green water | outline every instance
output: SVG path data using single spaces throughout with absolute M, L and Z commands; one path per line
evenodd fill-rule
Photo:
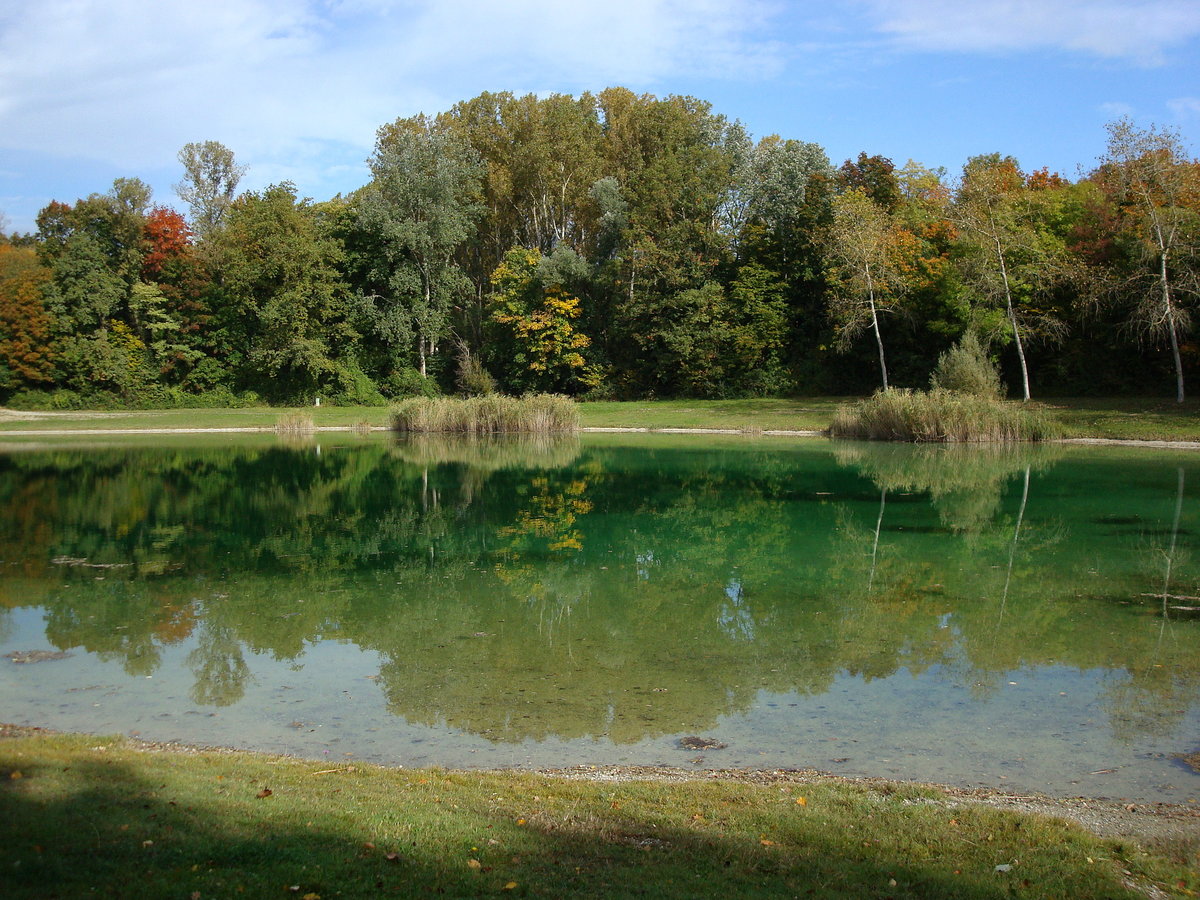
M 289 445 L 272 438 L 83 446 L 6 443 L 0 451 L 0 655 L 45 649 L 69 656 L 22 663 L 0 658 L 0 721 L 406 765 L 490 766 L 647 765 L 792 768 L 1086 795 L 1197 802 L 1200 777 L 1173 755 L 1200 750 L 1200 454 L 1072 448 L 915 448 L 775 439 L 594 436 L 580 440 L 471 443 L 350 436 Z M 712 739 L 725 747 L 687 750 L 689 735 Z

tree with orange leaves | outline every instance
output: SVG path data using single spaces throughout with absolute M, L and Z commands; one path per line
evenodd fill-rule
M 54 373 L 53 348 L 51 335 L 52 321 L 43 301 L 43 286 L 49 281 L 50 273 L 39 261 L 33 249 L 0 242 L 0 391 L 26 385 L 39 385 L 52 382 Z

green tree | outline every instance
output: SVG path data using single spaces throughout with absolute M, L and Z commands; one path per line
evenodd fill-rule
M 369 161 L 373 177 L 359 204 L 359 226 L 370 238 L 374 249 L 370 275 L 375 290 L 371 295 L 376 332 L 389 351 L 396 366 L 409 365 L 414 348 L 418 371 L 424 377 L 451 329 L 452 309 L 471 295 L 471 284 L 455 255 L 471 236 L 480 210 L 478 198 L 482 169 L 478 154 L 455 136 L 440 132 L 426 116 L 400 120 L 380 130 L 375 151 Z
M 251 388 L 277 400 L 307 400 L 319 392 L 337 393 L 345 384 L 357 337 L 349 319 L 349 293 L 339 274 L 340 247 L 320 233 L 308 201 L 298 201 L 293 184 L 285 183 L 257 192 L 245 192 L 230 207 L 225 225 L 216 238 L 221 305 L 215 312 L 229 349 L 229 361 L 243 387 Z
M 143 255 L 143 230 L 150 189 L 136 179 L 117 179 L 108 194 L 93 194 L 72 206 L 53 201 L 39 213 L 37 252 L 52 276 L 45 290 L 45 303 L 53 318 L 53 331 L 60 352 L 58 366 L 62 383 L 84 394 L 111 390 L 130 399 L 155 379 L 145 347 L 132 326 L 129 302 L 133 288 L 139 282 Z
M 193 230 L 202 240 L 212 236 L 220 227 L 235 197 L 237 187 L 246 171 L 246 167 L 235 162 L 234 153 L 218 141 L 189 142 L 178 152 L 178 159 L 184 168 L 184 177 L 175 187 L 175 192 L 191 209 Z

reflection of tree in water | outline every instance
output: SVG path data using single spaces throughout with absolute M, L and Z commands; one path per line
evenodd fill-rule
M 1022 473 L 1044 471 L 1061 457 L 1062 449 L 1048 445 L 1003 443 L 972 445 L 857 444 L 840 446 L 834 452 L 839 464 L 856 467 L 883 491 L 928 493 L 945 527 L 955 532 L 974 535 L 989 531 L 999 511 L 1004 492 L 1012 478 Z
M 1200 661 L 1192 623 L 1172 615 L 1151 630 L 1129 628 L 1129 610 L 1080 595 L 1080 564 L 1057 557 L 1065 533 L 1046 512 L 1041 479 L 1046 453 L 965 453 L 969 448 L 854 448 L 850 469 L 831 464 L 825 448 L 664 450 L 649 442 L 635 448 L 553 449 L 528 469 L 508 457 L 509 447 L 459 449 L 439 463 L 431 443 L 419 452 L 381 443 L 289 451 L 270 446 L 244 451 L 101 452 L 90 470 L 84 453 L 63 460 L 90 497 L 82 499 L 45 458 L 27 457 L 19 474 L 0 456 L 0 495 L 21 504 L 21 517 L 0 520 L 2 557 L 48 575 L 38 601 L 47 607 L 48 635 L 57 647 L 83 646 L 140 674 L 154 671 L 163 645 L 195 635 L 196 701 L 233 703 L 245 684 L 247 651 L 295 660 L 309 643 L 331 635 L 385 655 L 382 683 L 392 710 L 415 721 L 451 725 L 501 740 L 605 735 L 618 742 L 712 727 L 720 716 L 749 708 L 760 689 L 820 694 L 843 672 L 869 679 L 945 665 L 969 685 L 1024 666 L 1059 665 L 1127 671 L 1134 687 L 1153 681 L 1143 704 L 1188 707 Z M 1186 512 L 1180 487 L 1171 502 L 1184 516 L 1154 557 L 1171 563 L 1153 572 L 1154 600 L 1197 592 L 1186 580 Z M 1125 691 L 1109 713 L 1133 722 L 1134 694 Z M 107 570 L 49 564 L 55 558 L 83 558 Z
M 1148 590 L 1142 592 L 1141 599 L 1146 600 L 1160 620 L 1151 662 L 1111 679 L 1103 698 L 1115 736 L 1130 742 L 1145 734 L 1167 735 L 1175 731 L 1200 688 L 1200 673 L 1173 665 L 1179 642 L 1193 640 L 1194 630 L 1190 622 L 1200 610 L 1200 579 L 1191 570 L 1191 553 L 1182 543 L 1190 536 L 1181 526 L 1184 504 L 1186 478 L 1184 466 L 1177 466 L 1174 496 L 1169 515 L 1170 527 L 1163 530 L 1161 542 L 1143 538 L 1139 555 L 1143 558 Z
M 200 631 L 196 648 L 186 657 L 196 679 L 191 692 L 192 700 L 200 705 L 230 706 L 242 699 L 250 672 L 243 655 L 242 645 L 232 627 L 206 624 Z

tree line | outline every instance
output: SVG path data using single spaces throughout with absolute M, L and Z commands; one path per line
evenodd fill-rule
M 237 193 L 245 168 L 217 141 L 189 144 L 178 154 L 185 174 L 176 190 L 189 213 L 153 203 L 150 188 L 134 177 L 71 204 L 53 201 L 38 214 L 36 234 L 0 236 L 0 401 L 24 405 L 299 403 L 377 403 L 412 394 L 550 391 L 590 397 L 708 397 L 861 392 L 891 385 L 924 386 L 939 355 L 962 340 L 981 345 L 1002 368 L 1011 394 L 1028 399 L 1036 393 L 1174 393 L 1180 401 L 1200 362 L 1189 319 L 1200 287 L 1200 166 L 1175 132 L 1121 120 L 1109 124 L 1106 152 L 1091 172 L 1075 181 L 997 153 L 970 158 L 959 175 L 865 153 L 836 167 L 818 144 L 773 136 L 758 139 L 695 97 L 638 95 L 616 87 L 575 97 L 484 93 L 436 116 L 403 117 L 379 129 L 366 186 L 316 203 L 287 183 Z

